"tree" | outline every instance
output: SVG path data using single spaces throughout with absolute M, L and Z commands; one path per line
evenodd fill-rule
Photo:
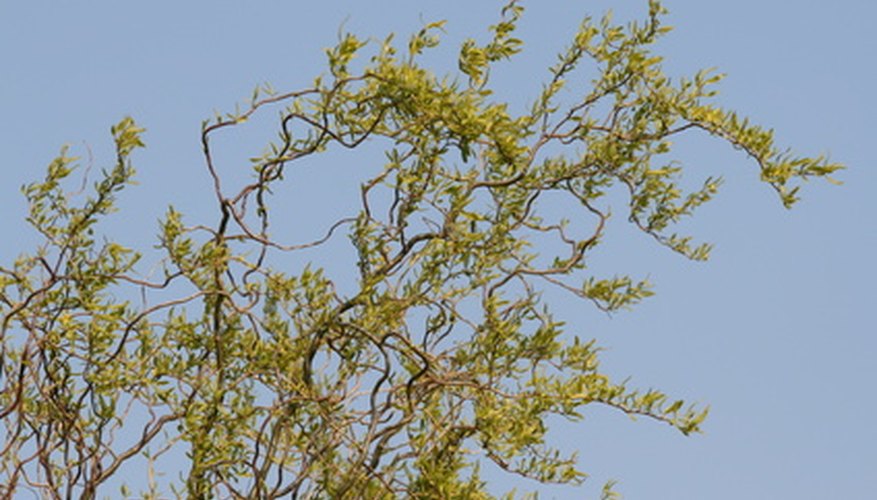
M 648 283 L 627 277 L 599 278 L 587 270 L 588 255 L 605 234 L 610 191 L 623 191 L 627 219 L 664 246 L 691 259 L 706 260 L 710 247 L 673 232 L 674 224 L 714 197 L 721 180 L 707 178 L 697 190 L 683 188 L 683 168 L 669 159 L 673 137 L 689 132 L 720 138 L 746 154 L 788 208 L 795 203 L 801 180 L 828 176 L 841 167 L 822 158 L 801 158 L 773 145 L 772 133 L 712 103 L 719 76 L 706 71 L 677 82 L 665 76 L 650 46 L 670 29 L 661 24 L 662 5 L 650 0 L 647 19 L 627 26 L 585 19 L 527 113 L 517 115 L 491 95 L 490 67 L 517 54 L 523 42 L 513 37 L 522 7 L 509 2 L 485 45 L 468 39 L 459 50 L 459 73 L 440 78 L 421 64 L 421 53 L 438 45 L 442 23 L 427 24 L 400 49 L 389 36 L 358 66 L 369 44 L 348 33 L 328 52 L 328 72 L 307 89 L 282 94 L 261 86 L 242 110 L 203 122 L 201 141 L 217 202 L 217 221 L 189 223 L 172 207 L 160 223 L 160 276 L 139 265 L 141 253 L 101 235 L 99 222 L 113 213 L 117 195 L 135 179 L 130 155 L 142 145 L 142 129 L 127 117 L 112 128 L 118 159 L 87 189 L 70 192 L 77 161 L 63 149 L 43 178 L 23 188 L 30 207 L 28 221 L 42 236 L 42 244 L 0 271 L 2 363 L 0 367 L 1 470 L 6 497 L 28 488 L 44 496 L 93 498 L 145 457 L 151 472 L 166 457 L 185 451 L 189 466 L 175 492 L 188 497 L 488 498 L 478 465 L 489 460 L 508 472 L 545 482 L 579 483 L 587 476 L 545 441 L 549 416 L 578 419 L 588 405 L 601 405 L 664 422 L 686 434 L 698 431 L 707 411 L 653 390 L 638 391 L 601 373 L 596 344 L 567 331 L 541 297 L 546 288 L 562 289 L 608 312 L 629 307 L 652 294 Z M 280 241 L 270 197 L 290 167 L 330 148 L 358 149 L 368 142 L 386 149 L 381 170 L 362 181 L 360 209 L 326 228 L 324 237 L 312 242 Z M 267 108 L 280 109 L 279 136 L 252 164 L 252 182 L 230 190 L 215 166 L 212 140 L 224 130 L 240 126 Z M 286 269 L 283 260 L 321 247 L 345 232 L 357 256 L 353 279 L 313 265 Z M 572 222 L 554 216 L 550 206 L 576 207 Z M 142 496 L 159 496 L 159 486 L 151 480 Z M 583 90 L 584 67 L 598 76 Z

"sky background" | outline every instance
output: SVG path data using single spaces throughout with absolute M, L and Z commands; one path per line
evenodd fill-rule
M 594 257 L 598 271 L 650 277 L 658 294 L 633 310 L 608 318 L 585 305 L 557 297 L 556 308 L 573 330 L 604 345 L 603 365 L 614 376 L 712 406 L 704 434 L 686 438 L 667 427 L 605 410 L 589 411 L 583 424 L 555 426 L 554 441 L 580 451 L 582 467 L 593 476 L 583 489 L 520 486 L 541 491 L 543 498 L 597 498 L 603 482 L 616 478 L 626 499 L 779 499 L 872 498 L 877 488 L 877 397 L 877 341 L 875 337 L 877 210 L 874 158 L 877 72 L 875 65 L 877 3 L 868 0 L 802 1 L 773 0 L 722 2 L 666 0 L 673 32 L 657 46 L 669 75 L 684 76 L 708 66 L 727 74 L 718 102 L 776 130 L 777 142 L 805 155 L 827 154 L 850 167 L 839 175 L 841 188 L 817 181 L 805 186 L 802 203 L 786 212 L 743 155 L 703 135 L 681 141 L 679 157 L 698 175 L 721 174 L 727 179 L 721 194 L 685 227 L 716 246 L 710 263 L 691 263 L 618 224 Z M 323 49 L 336 41 L 339 26 L 365 37 L 397 32 L 403 41 L 425 22 L 447 18 L 446 49 L 432 56 L 439 67 L 454 67 L 457 42 L 468 36 L 484 36 L 484 28 L 497 19 L 500 1 L 193 1 L 0 1 L 0 259 L 6 264 L 37 241 L 22 221 L 26 208 L 19 187 L 40 177 L 62 144 L 69 143 L 77 154 L 92 154 L 95 168 L 112 164 L 110 126 L 129 113 L 146 129 L 147 149 L 135 154 L 141 184 L 123 193 L 120 212 L 106 231 L 131 246 L 147 249 L 154 243 L 158 219 L 171 202 L 192 221 L 214 222 L 214 202 L 198 146 L 200 121 L 247 99 L 255 85 L 269 81 L 278 91 L 305 87 L 324 69 Z M 643 16 L 647 1 L 539 1 L 529 1 L 519 34 L 525 41 L 524 53 L 495 72 L 497 94 L 523 109 L 583 16 L 614 8 L 619 20 Z M 305 222 L 354 206 L 357 175 L 353 162 L 321 161 L 299 176 L 281 206 Z M 230 135 L 219 147 L 230 177 L 247 168 L 240 162 L 273 137 L 269 128 L 255 127 L 252 137 Z M 499 487 L 520 484 L 489 473 Z

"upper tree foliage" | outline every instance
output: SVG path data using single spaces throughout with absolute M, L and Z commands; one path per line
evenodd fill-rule
M 567 331 L 540 297 L 546 288 L 560 288 L 606 312 L 630 306 L 651 294 L 648 283 L 625 277 L 600 278 L 587 270 L 588 256 L 604 235 L 609 209 L 604 193 L 624 191 L 626 204 L 613 209 L 660 244 L 691 259 L 706 259 L 710 249 L 672 231 L 675 224 L 714 196 L 721 180 L 708 178 L 693 192 L 679 184 L 684 168 L 669 158 L 673 138 L 684 133 L 720 138 L 742 152 L 788 208 L 795 202 L 801 180 L 826 176 L 841 167 L 822 158 L 801 158 L 773 145 L 772 133 L 713 103 L 718 75 L 703 71 L 688 79 L 667 78 L 651 46 L 670 29 L 661 24 L 662 6 L 653 0 L 644 21 L 622 26 L 586 18 L 545 79 L 528 112 L 518 115 L 491 94 L 490 67 L 519 53 L 523 43 L 513 35 L 523 8 L 513 2 L 505 7 L 486 44 L 467 39 L 459 51 L 459 73 L 439 77 L 421 64 L 422 53 L 438 45 L 442 22 L 427 25 L 406 41 L 366 42 L 349 33 L 328 51 L 328 71 L 305 90 L 283 93 L 260 87 L 243 110 L 204 122 L 200 141 L 217 200 L 215 221 L 190 221 L 171 207 L 160 223 L 158 247 L 164 253 L 158 271 L 138 264 L 141 253 L 101 234 L 99 221 L 113 214 L 117 197 L 135 178 L 130 156 L 140 146 L 142 129 L 127 117 L 112 128 L 118 159 L 84 190 L 76 190 L 76 160 L 64 150 L 49 166 L 44 179 L 25 186 L 30 225 L 43 237 L 38 247 L 0 270 L 0 421 L 0 484 L 6 497 L 33 491 L 50 499 L 116 495 L 122 478 L 143 491 L 122 492 L 158 499 L 163 458 L 186 456 L 188 470 L 164 470 L 174 492 L 188 498 L 490 498 L 478 467 L 489 460 L 506 471 L 544 482 L 577 483 L 585 479 L 573 456 L 561 455 L 545 442 L 549 416 L 576 420 L 590 404 L 663 421 L 685 434 L 697 432 L 707 412 L 654 390 L 638 391 L 601 373 L 596 344 Z M 289 168 L 329 149 L 358 148 L 368 141 L 386 150 L 382 170 L 362 181 L 359 211 L 325 228 L 325 237 L 313 242 L 280 241 L 272 235 L 271 194 Z M 239 189 L 228 189 L 214 163 L 213 140 L 225 129 L 246 126 L 247 118 L 268 108 L 279 111 L 278 136 L 250 166 L 253 180 Z M 270 264 L 345 236 L 356 252 L 355 285 L 342 287 L 317 264 L 283 271 Z M 578 208 L 559 220 L 550 209 L 555 202 Z M 153 475 L 132 481 L 146 462 Z M 588 86 L 582 72 L 596 75 Z

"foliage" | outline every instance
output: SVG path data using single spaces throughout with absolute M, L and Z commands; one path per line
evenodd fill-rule
M 218 204 L 216 225 L 190 224 L 172 207 L 160 224 L 161 276 L 158 280 L 137 266 L 142 253 L 100 235 L 99 222 L 113 212 L 117 194 L 134 181 L 130 155 L 141 146 L 141 129 L 128 117 L 112 128 L 119 158 L 87 192 L 67 193 L 77 161 L 64 150 L 49 166 L 45 178 L 23 188 L 30 207 L 28 222 L 43 236 L 39 248 L 0 270 L 2 366 L 0 389 L 0 474 L 7 496 L 29 488 L 49 497 L 95 498 L 100 489 L 144 458 L 150 464 L 149 498 L 160 495 L 151 468 L 168 455 L 185 450 L 189 467 L 173 491 L 185 497 L 489 498 L 478 466 L 489 460 L 506 471 L 544 482 L 577 483 L 585 479 L 573 456 L 562 455 L 545 441 L 549 416 L 578 420 L 587 406 L 600 405 L 664 422 L 686 434 L 698 432 L 707 412 L 655 390 L 638 391 L 600 372 L 597 345 L 565 330 L 540 297 L 545 287 L 559 287 L 607 312 L 630 307 L 651 294 L 649 284 L 624 277 L 600 278 L 587 271 L 587 255 L 602 239 L 610 210 L 604 194 L 621 186 L 629 221 L 663 245 L 691 259 L 706 259 L 710 249 L 672 231 L 674 224 L 714 197 L 721 180 L 709 179 L 692 192 L 681 185 L 682 166 L 666 159 L 674 136 L 693 131 L 720 138 L 747 154 L 787 207 L 795 203 L 801 179 L 826 176 L 840 167 L 821 158 L 798 158 L 774 146 L 771 132 L 711 103 L 719 76 L 705 71 L 677 82 L 665 76 L 650 46 L 670 29 L 661 24 L 662 5 L 651 0 L 646 21 L 625 26 L 585 19 L 526 114 L 514 115 L 507 104 L 492 99 L 490 68 L 520 51 L 523 43 L 513 36 L 523 8 L 508 3 L 486 44 L 465 40 L 459 54 L 459 74 L 440 78 L 421 65 L 422 53 L 438 45 L 442 23 L 429 24 L 410 38 L 403 52 L 389 39 L 371 45 L 348 33 L 328 53 L 328 73 L 303 90 L 281 94 L 261 87 L 244 110 L 204 122 L 200 139 Z M 271 194 L 290 166 L 331 148 L 358 148 L 368 141 L 385 147 L 386 159 L 378 175 L 362 180 L 359 212 L 328 227 L 324 238 L 308 243 L 284 243 L 271 236 Z M 252 162 L 253 181 L 230 193 L 214 164 L 211 141 L 221 130 L 241 126 L 263 108 L 280 108 L 279 138 Z M 355 291 L 343 294 L 334 278 L 316 264 L 286 272 L 269 263 L 325 244 L 345 229 L 357 256 Z M 547 210 L 555 202 L 577 207 L 569 216 L 590 225 L 585 232 Z M 598 75 L 586 89 L 580 83 L 583 65 Z

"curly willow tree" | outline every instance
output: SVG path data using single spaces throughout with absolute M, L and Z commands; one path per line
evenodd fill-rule
M 602 279 L 587 271 L 588 254 L 602 239 L 609 212 L 607 190 L 634 226 L 688 259 L 706 260 L 710 249 L 672 232 L 672 226 L 714 196 L 721 180 L 709 178 L 693 191 L 681 186 L 682 167 L 666 158 L 675 135 L 695 132 L 722 139 L 747 155 L 787 208 L 794 203 L 800 182 L 842 168 L 821 158 L 801 158 L 774 146 L 771 133 L 710 102 L 718 76 L 703 71 L 690 79 L 670 80 L 649 47 L 670 28 L 661 25 L 662 5 L 652 0 L 645 21 L 622 26 L 585 19 L 526 114 L 514 115 L 506 103 L 492 101 L 488 78 L 492 64 L 516 55 L 523 42 L 513 37 L 522 7 L 509 3 L 484 46 L 471 39 L 461 45 L 458 74 L 440 78 L 421 65 L 422 52 L 439 44 L 442 22 L 425 26 L 400 50 L 391 38 L 370 45 L 347 33 L 328 51 L 328 72 L 307 89 L 284 94 L 260 87 L 245 108 L 204 122 L 200 137 L 218 205 L 215 223 L 189 224 L 171 207 L 160 223 L 158 268 L 137 271 L 141 254 L 101 234 L 98 226 L 135 174 L 129 155 L 141 146 L 141 129 L 128 117 L 112 128 L 118 158 L 88 189 L 71 192 L 76 161 L 64 151 L 49 165 L 44 179 L 22 188 L 30 206 L 28 221 L 42 236 L 38 248 L 0 270 L 2 362 L 0 376 L 0 482 L 7 498 L 28 491 L 47 498 L 91 498 L 111 492 L 157 498 L 171 493 L 190 498 L 490 498 L 478 466 L 491 462 L 503 470 L 541 482 L 578 483 L 586 478 L 574 458 L 552 448 L 546 438 L 548 417 L 576 420 L 590 404 L 662 421 L 686 434 L 698 431 L 707 411 L 654 390 L 638 391 L 601 373 L 595 344 L 564 330 L 541 297 L 546 289 L 562 289 L 608 312 L 630 306 L 651 294 L 648 283 L 625 277 Z M 357 149 L 367 143 L 384 147 L 386 157 L 376 175 L 362 180 L 359 209 L 328 227 L 318 241 L 281 241 L 272 231 L 271 193 L 291 167 L 331 148 Z M 279 135 L 252 164 L 251 182 L 229 191 L 216 167 L 211 142 L 222 130 L 240 126 L 265 108 L 279 110 Z M 282 270 L 276 265 L 332 242 L 345 233 L 357 256 L 340 278 L 313 264 Z M 568 85 L 584 68 L 596 76 L 586 88 Z M 555 216 L 558 202 L 577 224 Z

